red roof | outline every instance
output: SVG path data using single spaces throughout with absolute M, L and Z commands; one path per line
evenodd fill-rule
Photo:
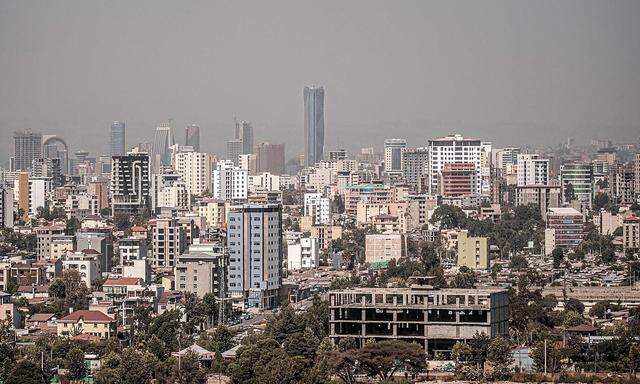
M 134 233 L 135 232 L 147 231 L 147 228 L 142 226 L 135 226 L 131 227 L 131 229 Z
M 71 339 L 77 341 L 100 341 L 101 339 L 99 336 L 83 333 L 72 337 Z
M 134 285 L 138 285 L 142 279 L 141 278 L 129 277 L 123 277 L 121 278 L 114 278 L 108 279 L 104 282 L 103 286 L 113 286 Z
M 81 251 L 81 252 L 86 255 L 96 255 L 101 253 L 94 249 L 85 249 Z
M 39 322 L 48 321 L 53 318 L 56 315 L 52 313 L 36 313 L 26 320 L 28 322 Z
M 99 311 L 85 310 L 78 310 L 60 319 L 59 321 L 64 322 L 76 322 L 81 319 L 86 322 L 86 321 L 93 322 L 110 322 L 114 321 L 114 319 Z
M 594 332 L 598 330 L 599 329 L 593 326 L 583 324 L 581 325 L 576 326 L 569 328 L 567 328 L 567 331 L 580 332 Z
M 625 219 L 624 218 L 624 223 L 640 223 L 640 217 L 629 217 Z

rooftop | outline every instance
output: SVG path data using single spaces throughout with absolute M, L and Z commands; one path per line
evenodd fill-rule
M 92 322 L 112 322 L 116 320 L 99 311 L 85 310 L 78 310 L 60 319 L 59 321 L 64 322 L 76 322 L 80 320 Z

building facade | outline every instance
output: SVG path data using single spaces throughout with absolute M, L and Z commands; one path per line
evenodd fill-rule
M 110 189 L 112 197 L 112 214 L 120 213 L 131 214 L 139 213 L 150 206 L 150 180 L 149 155 L 145 153 L 130 153 L 126 155 L 112 156 L 111 182 Z
M 304 161 L 306 166 L 311 166 L 322 160 L 324 155 L 324 138 L 325 134 L 324 119 L 324 88 L 316 86 L 306 86 L 303 91 L 304 103 Z
M 542 159 L 536 154 L 519 154 L 517 157 L 517 186 L 520 187 L 531 185 L 549 185 L 549 159 Z
M 110 131 L 110 156 L 121 155 L 126 155 L 125 134 L 126 130 L 124 121 L 115 121 L 111 124 Z
M 407 144 L 405 139 L 386 139 L 384 146 L 384 170 L 386 174 L 391 175 L 395 175 L 402 174 L 403 168 L 403 163 L 404 153 L 406 149 Z
M 42 155 L 42 134 L 38 132 L 33 132 L 29 130 L 22 132 L 14 132 L 14 152 L 13 167 L 12 171 L 25 170 L 29 170 L 31 167 L 34 159 L 40 158 Z

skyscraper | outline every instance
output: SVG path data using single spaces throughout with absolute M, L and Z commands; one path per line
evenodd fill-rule
M 234 140 L 229 140 L 227 143 L 227 159 L 230 160 L 237 166 L 239 161 L 239 157 L 242 153 L 242 141 L 237 139 L 232 139 Z
M 171 128 L 168 124 L 164 124 L 157 127 L 155 133 L 152 154 L 152 163 L 154 166 L 163 165 L 171 165 L 171 154 L 170 147 L 175 144 L 173 135 Z
M 242 121 L 236 121 L 234 137 L 235 140 L 240 140 L 242 143 L 242 154 L 249 154 L 253 153 L 253 147 L 254 139 L 253 128 L 250 122 Z
M 37 132 L 32 132 L 30 129 L 23 132 L 14 132 L 14 170 L 27 170 L 31 168 L 34 159 L 40 158 L 42 155 L 42 134 Z
M 115 121 L 111 124 L 110 139 L 110 152 L 111 156 L 118 155 L 125 155 L 125 122 L 121 121 Z
M 406 148 L 407 144 L 405 139 L 385 139 L 385 162 L 384 167 L 385 173 L 390 174 L 400 174 L 402 171 L 404 153 Z
M 145 208 L 149 206 L 150 190 L 149 155 L 145 153 L 130 153 L 126 155 L 112 156 L 111 180 L 112 210 L 113 214 L 120 212 L 131 214 L 139 213 Z
M 324 88 L 321 86 L 305 86 L 303 93 L 304 99 L 304 132 L 305 152 L 304 150 L 305 165 L 309 166 L 315 164 L 323 159 L 324 141 Z
M 200 127 L 194 124 L 192 124 L 185 127 L 185 146 L 192 146 L 195 152 L 200 152 Z

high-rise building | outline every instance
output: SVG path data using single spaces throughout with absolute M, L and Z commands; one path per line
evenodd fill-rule
M 240 140 L 242 143 L 242 149 L 241 154 L 249 154 L 253 153 L 254 137 L 253 128 L 250 122 L 244 121 L 236 121 L 234 136 L 234 140 Z
M 111 124 L 110 137 L 110 152 L 111 156 L 118 155 L 123 155 L 126 153 L 125 146 L 125 121 L 115 121 Z
M 160 218 L 153 221 L 152 226 L 153 265 L 156 267 L 173 267 L 178 256 L 184 252 L 188 248 L 187 239 L 184 227 L 180 225 L 177 218 Z
M 468 196 L 474 194 L 477 183 L 476 180 L 477 175 L 474 163 L 448 163 L 445 164 L 441 173 L 440 190 L 440 194 L 445 197 L 457 197 Z
M 324 198 L 322 193 L 304 193 L 304 216 L 309 216 L 314 218 L 314 224 L 318 225 L 325 224 L 330 224 L 331 215 L 330 206 L 330 199 L 325 197 Z
M 236 166 L 239 165 L 239 157 L 243 151 L 243 144 L 242 140 L 234 139 L 227 142 L 227 159 L 231 160 Z
M 556 247 L 567 249 L 572 249 L 578 246 L 582 241 L 585 233 L 584 222 L 584 216 L 574 208 L 549 208 L 546 221 L 547 227 L 545 231 L 545 254 L 550 255 Z
M 164 206 L 162 202 L 166 202 L 163 192 L 165 189 L 183 184 L 183 182 L 179 174 L 170 169 L 165 169 L 162 173 L 152 174 L 150 182 L 150 188 L 151 208 L 152 212 L 157 212 L 157 208 Z
M 593 172 L 591 164 L 573 163 L 562 165 L 560 169 L 561 177 L 561 182 L 563 197 L 563 202 L 569 203 L 570 199 L 574 198 L 590 206 L 593 196 Z M 568 190 L 570 185 L 573 193 Z
M 407 148 L 404 152 L 402 170 L 405 181 L 414 191 L 420 192 L 424 189 L 423 178 L 427 175 L 428 159 L 428 148 Z
M 254 152 L 256 156 L 256 169 L 257 173 L 268 172 L 279 175 L 284 173 L 285 161 L 285 149 L 284 144 L 272 144 L 264 141 L 263 143 L 257 144 Z
M 303 92 L 304 100 L 304 157 L 305 165 L 310 166 L 315 164 L 323 159 L 325 130 L 324 123 L 324 87 L 315 85 L 305 87 Z
M 458 134 L 450 136 L 449 136 L 428 141 L 428 152 L 429 162 L 428 167 L 429 189 L 429 193 L 434 194 L 439 190 L 438 183 L 445 164 L 451 164 L 470 163 L 474 164 L 476 173 L 475 184 L 472 194 L 489 194 L 491 185 L 490 181 L 491 167 L 491 143 L 486 142 L 476 139 L 466 138 Z
M 517 186 L 521 187 L 531 185 L 549 185 L 549 159 L 541 159 L 538 154 L 519 154 L 517 157 Z
M 345 149 L 339 149 L 335 150 L 329 151 L 329 161 L 336 161 L 343 160 L 347 158 L 347 154 Z
M 42 155 L 42 134 L 38 132 L 32 132 L 30 129 L 23 132 L 14 132 L 14 162 L 13 160 L 14 168 L 11 170 L 27 170 L 31 168 L 34 159 L 40 158 Z
M 506 147 L 508 148 L 503 148 L 496 151 L 496 170 L 499 176 L 504 176 L 509 173 L 510 169 L 513 169 L 517 164 L 517 160 L 518 156 L 521 152 L 521 149 L 516 147 Z
M 175 154 L 174 159 L 174 168 L 185 183 L 190 194 L 200 196 L 206 192 L 212 192 L 211 178 L 212 172 L 211 168 L 212 160 L 211 154 L 199 152 L 180 152 Z
M 609 171 L 609 187 L 612 200 L 619 205 L 630 205 L 635 202 L 634 183 L 635 172 L 633 163 L 630 162 L 625 164 L 616 163 L 612 165 Z
M 185 145 L 192 147 L 194 151 L 199 152 L 200 150 L 200 126 L 192 124 L 185 127 Z
M 245 200 L 248 196 L 248 171 L 235 166 L 231 161 L 227 160 L 228 161 L 219 161 L 216 166 L 216 168 L 213 172 L 213 194 L 214 198 L 224 200 Z
M 130 214 L 134 214 L 140 212 L 149 206 L 150 201 L 150 186 L 149 155 L 145 153 L 138 153 L 132 152 L 125 155 L 112 156 L 111 178 L 112 212 L 114 214 L 120 212 Z
M 268 309 L 277 305 L 278 292 L 281 285 L 281 268 L 283 260 L 282 249 L 282 217 L 281 206 L 277 204 L 253 205 L 245 204 L 231 207 L 227 219 L 227 245 L 229 252 L 229 265 L 227 275 L 227 290 L 231 298 L 249 307 Z
M 166 166 L 171 165 L 171 153 L 170 148 L 175 144 L 173 134 L 170 125 L 166 124 L 156 127 L 152 152 L 152 161 L 153 167 L 151 168 L 159 169 L 155 167 Z
M 640 199 L 640 153 L 635 154 L 634 169 L 634 191 L 636 199 Z
M 403 159 L 407 144 L 405 139 L 385 139 L 385 145 L 384 156 L 385 160 L 384 169 L 385 173 L 390 174 L 398 174 L 402 173 Z
M 13 198 L 13 191 L 10 189 L 0 185 L 0 228 L 12 228 L 14 219 Z

